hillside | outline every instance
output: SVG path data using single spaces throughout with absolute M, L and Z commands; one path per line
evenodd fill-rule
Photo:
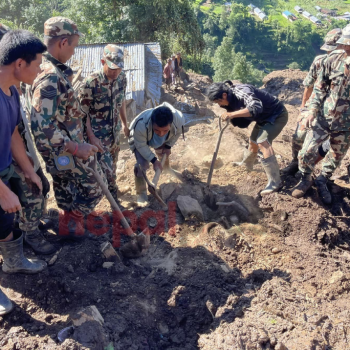
M 141 258 L 129 260 L 122 256 L 106 258 L 99 247 L 107 242 L 115 242 L 117 250 L 130 239 L 124 235 L 118 236 L 109 204 L 105 198 L 97 208 L 100 217 L 88 225 L 89 238 L 81 243 L 64 243 L 55 235 L 57 228 L 47 231 L 46 236 L 61 249 L 54 257 L 42 257 L 50 263 L 48 269 L 39 275 L 27 276 L 0 274 L 2 288 L 16 304 L 14 312 L 1 319 L 0 346 L 2 350 L 24 349 L 57 350 L 154 350 L 158 349 L 179 350 L 330 350 L 347 350 L 350 339 L 349 295 L 350 287 L 350 252 L 349 224 L 350 204 L 348 178 L 345 166 L 337 171 L 332 189 L 334 204 L 330 207 L 323 206 L 313 187 L 302 200 L 290 197 L 290 190 L 297 180 L 291 177 L 286 180 L 281 191 L 262 198 L 258 193 L 266 185 L 266 176 L 258 161 L 252 172 L 232 167 L 232 162 L 240 159 L 248 140 L 249 131 L 229 127 L 224 132 L 210 191 L 205 187 L 218 133 L 217 119 L 212 119 L 222 111 L 207 101 L 203 93 L 211 81 L 208 77 L 190 73 L 188 83 L 168 92 L 163 85 L 163 99 L 184 111 L 190 124 L 184 141 L 181 137 L 172 150 L 171 165 L 182 174 L 183 183 L 163 173 L 159 183 L 160 193 L 170 209 L 166 212 L 162 211 L 159 203 L 152 196 L 149 209 L 136 208 L 133 187 L 134 159 L 124 139 L 118 163 L 118 180 L 122 205 L 133 211 L 125 212 L 141 230 L 147 225 L 153 233 L 149 251 Z M 284 101 L 289 113 L 289 122 L 274 144 L 281 167 L 287 164 L 290 156 L 291 136 L 294 130 L 301 98 L 301 83 L 306 74 L 298 70 L 275 71 L 264 78 L 264 87 Z M 189 196 L 197 200 L 203 214 L 185 218 L 177 205 L 179 196 Z M 99 314 L 84 314 L 76 315 L 90 305 L 95 306 Z M 215 202 L 235 202 L 232 206 L 214 207 Z M 51 192 L 49 207 L 56 206 Z M 347 155 L 344 165 L 350 161 Z

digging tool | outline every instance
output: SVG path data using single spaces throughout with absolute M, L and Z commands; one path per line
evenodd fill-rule
M 150 182 L 145 172 L 141 167 L 140 164 L 138 164 L 139 168 L 141 171 L 146 182 L 148 186 L 148 191 L 163 205 L 164 209 L 167 208 L 167 205 L 159 195 L 156 189 L 160 176 L 160 175 L 162 171 L 159 169 L 156 170 L 153 180 Z M 165 153 L 162 158 L 161 163 L 161 164 L 163 168 L 166 161 L 167 156 Z
M 221 118 L 219 118 L 219 133 L 217 141 L 215 150 L 213 156 L 207 181 L 207 185 L 204 189 L 204 201 L 208 207 L 215 211 L 219 208 L 218 207 L 216 197 L 217 193 L 210 189 L 211 181 L 215 164 L 217 157 L 222 136 L 224 131 L 227 127 L 229 124 L 229 120 L 227 121 L 225 126 L 223 127 L 222 128 Z
M 220 130 L 217 141 L 215 150 L 213 156 L 209 173 L 207 181 L 207 185 L 208 187 L 210 186 L 214 168 L 217 157 L 222 136 L 224 131 L 230 123 L 228 119 L 226 122 L 226 126 L 222 127 L 221 118 L 219 118 L 219 130 Z
M 97 158 L 96 153 L 94 159 L 93 168 L 83 165 L 80 161 L 79 163 L 87 170 L 92 173 L 111 205 L 113 210 L 117 213 L 122 225 L 126 231 L 128 235 L 132 237 L 132 241 L 125 244 L 120 250 L 125 257 L 130 258 L 136 258 L 140 256 L 149 248 L 150 244 L 150 236 L 151 235 L 147 234 L 148 230 L 147 228 L 139 234 L 134 233 L 131 228 L 128 222 L 125 218 L 117 203 L 111 194 L 107 186 L 104 182 L 96 167 L 97 162 Z

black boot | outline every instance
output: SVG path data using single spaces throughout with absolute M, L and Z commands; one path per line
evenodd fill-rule
M 292 152 L 293 158 L 289 165 L 281 170 L 281 176 L 294 175 L 298 172 L 298 150 L 294 149 L 292 145 Z
M 264 190 L 259 194 L 263 195 L 261 196 L 269 194 L 278 190 L 281 186 L 280 169 L 276 158 L 275 155 L 273 155 L 261 161 L 268 178 L 268 183 Z
M 44 238 L 43 234 L 41 233 L 39 229 L 35 229 L 37 230 L 29 231 L 25 232 L 24 239 L 25 243 L 31 247 L 34 251 L 35 253 L 42 254 L 51 254 L 56 251 L 56 248 Z
M 13 305 L 9 298 L 0 290 L 0 316 L 2 316 L 9 313 L 13 310 Z
M 45 261 L 36 259 L 34 260 L 25 258 L 23 254 L 23 234 L 16 230 L 13 232 L 14 240 L 6 242 L 0 242 L 0 248 L 2 253 L 3 259 L 3 263 L 2 268 L 3 272 L 8 273 L 21 273 L 34 274 L 43 271 L 47 265 Z
M 316 183 L 318 193 L 321 199 L 324 204 L 331 204 L 332 202 L 332 197 L 328 188 L 327 185 L 328 178 L 325 176 L 321 174 L 315 180 L 315 185 Z
M 292 196 L 296 198 L 300 198 L 304 196 L 307 191 L 312 185 L 312 178 L 311 174 L 302 174 L 300 182 L 294 188 L 292 192 Z

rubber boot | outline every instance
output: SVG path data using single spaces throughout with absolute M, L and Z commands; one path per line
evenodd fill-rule
M 280 169 L 276 158 L 275 155 L 273 155 L 261 161 L 261 162 L 268 178 L 268 182 L 267 185 L 264 190 L 259 194 L 263 195 L 261 196 L 269 194 L 278 190 L 281 186 Z
M 145 207 L 149 205 L 147 193 L 146 181 L 145 180 L 143 177 L 139 177 L 135 176 L 135 183 L 137 198 L 137 202 L 138 206 L 143 207 Z
M 294 176 L 298 171 L 298 150 L 296 150 L 292 145 L 292 152 L 293 158 L 289 165 L 281 170 L 281 176 L 285 176 L 289 175 Z
M 13 310 L 14 307 L 12 303 L 8 297 L 3 293 L 1 289 L 0 290 L 0 316 L 2 316 L 9 313 Z
M 312 178 L 311 174 L 305 173 L 307 174 L 302 174 L 300 182 L 295 186 L 292 192 L 292 196 L 296 198 L 300 198 L 304 196 L 307 191 L 312 185 Z
M 0 248 L 2 253 L 3 259 L 3 263 L 2 268 L 3 272 L 8 273 L 18 273 L 35 274 L 40 272 L 44 270 L 47 265 L 45 261 L 35 259 L 35 260 L 25 258 L 23 252 L 23 236 L 21 232 L 17 230 L 13 231 L 14 240 L 6 242 L 0 242 Z
M 59 216 L 59 232 L 58 234 L 62 239 L 76 241 L 80 241 L 85 238 L 84 219 L 84 215 L 78 211 L 74 210 L 72 211 L 64 211 L 64 214 Z
M 315 185 L 316 183 L 318 193 L 321 199 L 324 204 L 331 204 L 332 202 L 332 197 L 327 185 L 328 178 L 325 176 L 321 174 L 315 180 Z
M 56 251 L 56 248 L 44 238 L 43 234 L 41 233 L 39 229 L 35 229 L 37 230 L 29 231 L 25 232 L 24 237 L 24 242 L 28 245 L 33 249 L 35 253 L 40 254 L 51 254 Z
M 252 152 L 248 149 L 245 149 L 243 156 L 243 160 L 240 162 L 233 162 L 233 166 L 242 166 L 244 165 L 248 171 L 252 171 L 253 169 L 253 167 L 257 157 L 257 153 Z

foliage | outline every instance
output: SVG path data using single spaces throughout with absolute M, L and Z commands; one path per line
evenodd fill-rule
M 300 69 L 300 67 L 298 63 L 297 62 L 293 62 L 287 66 L 289 67 L 287 68 L 292 69 Z

